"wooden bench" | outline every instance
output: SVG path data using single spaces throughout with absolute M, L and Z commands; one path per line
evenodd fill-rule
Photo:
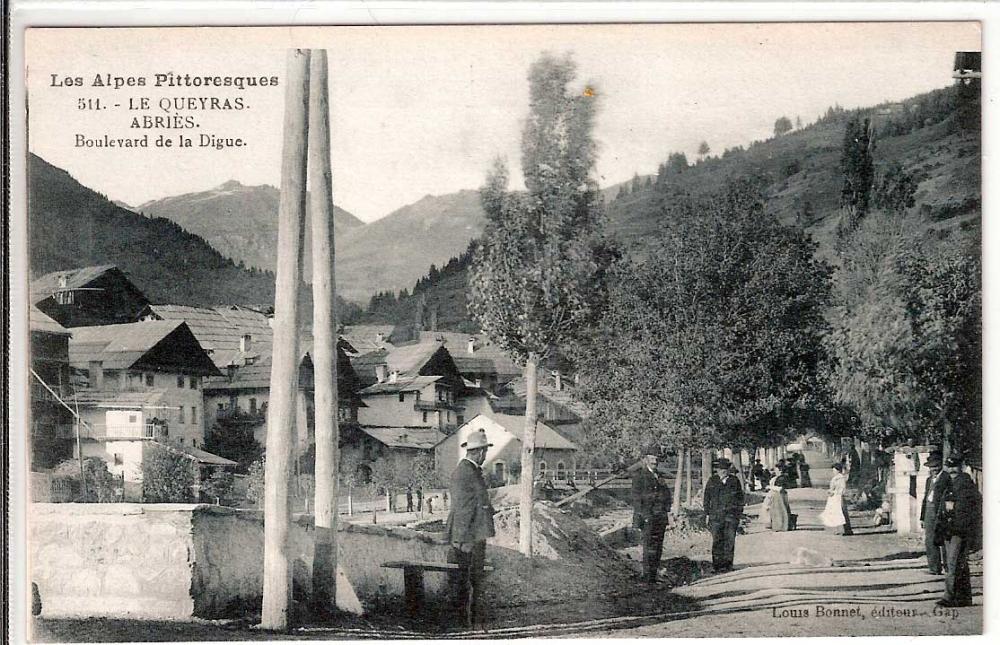
M 423 574 L 427 571 L 438 572 L 446 572 L 457 571 L 460 567 L 456 563 L 421 561 L 391 561 L 381 564 L 383 568 L 403 569 L 404 579 L 404 594 L 407 611 L 412 616 L 417 616 L 423 604 L 424 594 Z M 493 567 L 486 565 L 483 570 L 487 572 L 493 571 Z

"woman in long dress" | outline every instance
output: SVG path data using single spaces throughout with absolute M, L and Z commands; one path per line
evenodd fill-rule
M 790 509 L 787 497 L 787 490 L 788 480 L 785 475 L 779 473 L 769 485 L 767 494 L 771 501 L 768 505 L 769 523 L 770 529 L 775 532 L 782 532 L 790 530 Z
M 852 535 L 852 531 L 844 494 L 847 488 L 847 477 L 844 473 L 845 468 L 842 464 L 838 463 L 833 466 L 834 473 L 829 485 L 828 500 L 825 508 L 820 518 L 826 529 L 838 535 Z

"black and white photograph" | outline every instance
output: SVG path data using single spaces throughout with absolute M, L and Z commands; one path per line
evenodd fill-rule
M 9 430 L 25 436 L 27 638 L 33 643 L 330 639 L 695 638 L 979 635 L 984 629 L 982 22 L 918 21 L 308 26 L 32 27 L 24 31 L 26 213 L 26 275 L 21 275 L 28 361 L 10 368 L 24 373 L 24 425 Z

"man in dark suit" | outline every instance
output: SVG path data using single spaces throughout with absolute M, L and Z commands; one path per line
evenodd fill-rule
M 481 469 L 490 445 L 484 432 L 480 430 L 471 434 L 460 446 L 466 449 L 466 456 L 459 462 L 452 475 L 450 488 L 451 498 L 451 507 L 445 526 L 445 536 L 451 546 L 448 561 L 459 565 L 459 569 L 450 576 L 455 606 L 468 627 L 482 622 L 482 586 L 484 574 L 486 539 L 495 535 L 493 516 L 495 512 L 491 504 L 486 484 Z
M 931 574 L 942 575 L 945 558 L 945 551 L 937 539 L 936 532 L 938 525 L 938 519 L 942 511 L 950 480 L 949 474 L 942 469 L 942 457 L 940 452 L 934 452 L 929 455 L 926 465 L 929 471 L 929 475 L 927 479 L 921 508 L 920 521 L 925 533 L 925 548 L 927 555 L 928 568 Z
M 944 498 L 944 508 L 938 520 L 942 525 L 937 528 L 944 540 L 947 560 L 946 588 L 945 597 L 936 604 L 946 607 L 964 607 L 972 605 L 972 592 L 968 558 L 971 543 L 978 542 L 981 525 L 981 496 L 970 476 L 962 470 L 963 462 L 961 456 L 953 455 L 946 460 L 945 464 L 951 482 Z
M 713 463 L 714 474 L 707 483 L 703 497 L 707 523 L 711 532 L 713 542 L 712 546 L 713 568 L 715 572 L 723 572 L 732 570 L 736 535 L 742 515 L 744 504 L 744 497 L 742 487 L 738 478 L 730 472 L 730 460 L 721 458 Z
M 660 459 L 660 450 L 658 446 L 652 446 L 644 450 L 642 466 L 633 472 L 632 477 L 633 527 L 641 530 L 644 580 L 651 584 L 656 583 L 660 560 L 662 556 L 663 542 L 672 502 L 672 492 L 665 478 L 656 470 Z

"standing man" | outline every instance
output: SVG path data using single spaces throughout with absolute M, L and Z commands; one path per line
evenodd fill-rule
M 657 472 L 657 466 L 660 460 L 660 450 L 658 446 L 651 446 L 643 451 L 642 464 L 632 475 L 633 527 L 641 530 L 642 546 L 643 578 L 646 583 L 655 584 L 662 555 L 663 542 L 672 502 L 672 492 L 665 479 Z
M 461 446 L 466 449 L 466 456 L 459 462 L 452 475 L 450 487 L 451 497 L 451 508 L 445 526 L 445 536 L 451 546 L 448 561 L 459 565 L 459 569 L 450 576 L 455 608 L 467 627 L 482 622 L 482 586 L 484 574 L 486 539 L 495 535 L 493 516 L 495 512 L 490 502 L 487 488 L 481 469 L 490 446 L 484 431 L 480 430 L 471 434 Z M 428 498 L 429 511 L 432 506 Z
M 414 508 L 413 503 L 413 490 L 411 485 L 408 485 L 406 489 L 406 512 L 413 512 Z
M 946 588 L 945 597 L 936 604 L 945 607 L 964 607 L 972 605 L 972 591 L 968 560 L 968 554 L 971 542 L 979 542 L 979 532 L 981 528 L 981 497 L 975 484 L 967 473 L 962 471 L 962 457 L 952 454 L 945 463 L 951 484 L 945 494 L 943 514 L 938 520 L 944 524 L 937 529 L 943 531 L 947 561 Z
M 950 475 L 942 470 L 942 457 L 940 452 L 933 452 L 929 455 L 926 465 L 930 471 L 926 482 L 920 517 L 920 521 L 925 533 L 925 547 L 929 572 L 934 575 L 942 575 L 945 558 L 945 551 L 941 541 L 937 539 L 938 520 L 944 505 L 944 501 L 949 487 Z
M 764 469 L 759 459 L 755 459 L 751 470 L 749 479 L 750 481 L 750 490 L 754 492 L 756 483 L 759 481 L 762 489 L 766 487 L 763 482 Z
M 744 504 L 744 497 L 742 487 L 737 477 L 730 472 L 731 462 L 725 458 L 720 458 L 713 463 L 714 474 L 707 483 L 704 494 L 704 507 L 706 518 L 712 537 L 713 570 L 718 573 L 731 571 L 733 567 L 736 534 L 742 515 Z

